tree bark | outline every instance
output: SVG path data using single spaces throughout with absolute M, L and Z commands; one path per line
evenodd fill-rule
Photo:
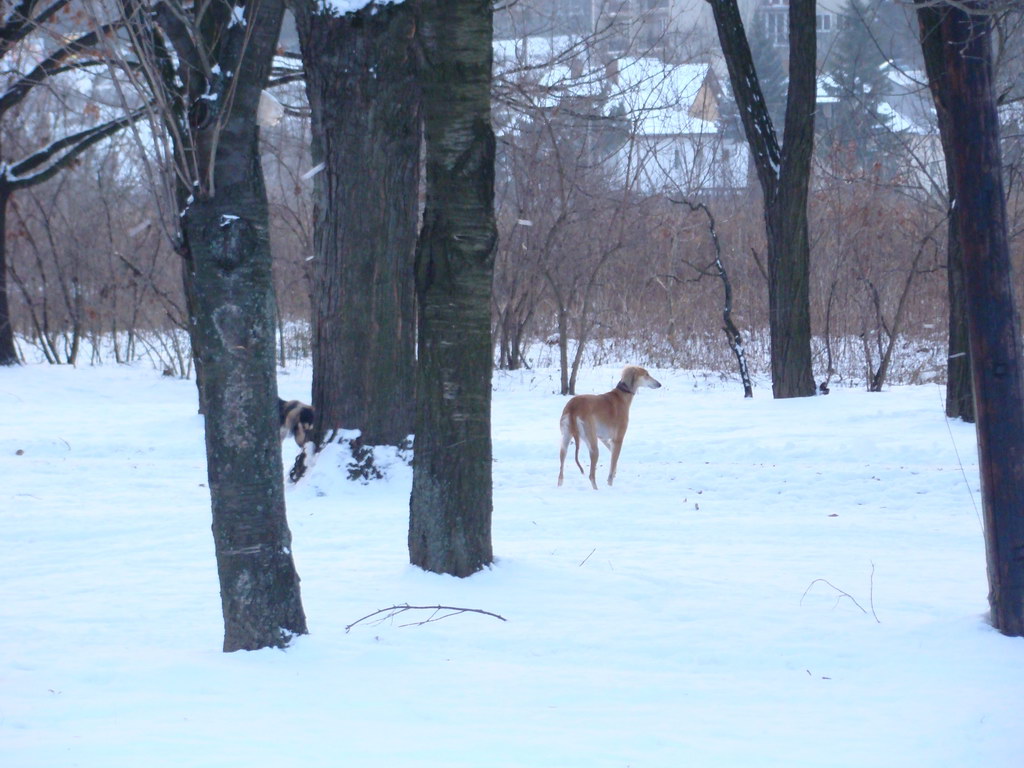
M 816 393 L 812 370 L 809 282 L 810 245 L 808 233 L 807 205 L 814 134 L 816 55 L 815 0 L 791 0 L 789 14 L 790 34 L 789 85 L 782 148 L 778 141 L 758 79 L 736 0 L 709 0 L 745 133 L 763 194 L 767 244 L 771 364 L 774 398 L 809 396 Z
M 990 25 L 987 3 L 966 0 L 946 8 L 940 24 L 949 97 L 950 137 L 955 163 L 954 213 L 959 229 L 963 260 L 972 365 L 992 623 L 1003 635 L 1024 636 L 1024 373 L 1018 316 L 1013 294 L 997 111 L 993 94 Z
M 0 179 L 0 365 L 9 366 L 18 364 L 19 361 L 14 341 L 7 287 L 6 213 L 9 196 L 5 182 Z
M 179 82 L 185 84 L 189 108 L 187 125 L 176 124 L 177 156 L 195 162 L 177 169 L 179 180 L 192 178 L 192 189 L 179 188 L 180 199 L 189 199 L 181 214 L 181 248 L 187 264 L 194 354 L 203 372 L 200 397 L 205 415 L 205 432 L 214 539 L 225 630 L 224 651 L 285 646 L 294 635 L 307 632 L 285 513 L 282 463 L 278 436 L 275 352 L 275 318 L 267 201 L 260 159 L 256 114 L 261 92 L 266 83 L 282 17 L 284 0 L 262 0 L 242 8 L 245 24 L 238 24 L 231 5 L 208 5 L 201 20 L 191 19 L 192 10 L 181 6 L 167 10 L 164 31 L 174 41 L 179 63 Z M 162 116 L 173 123 L 182 115 L 169 113 Z
M 285 513 L 282 461 L 277 426 L 274 331 L 270 249 L 264 209 L 251 193 L 259 185 L 255 134 L 248 143 L 249 153 L 226 150 L 236 138 L 225 135 L 218 164 L 249 161 L 251 183 L 247 192 L 218 175 L 218 195 L 192 203 L 184 223 L 195 269 L 196 320 L 193 341 L 197 345 L 196 356 L 204 362 L 203 395 L 208 472 L 212 506 L 213 530 L 225 628 L 224 651 L 286 646 L 292 635 L 307 632 Z
M 306 86 L 312 114 L 313 163 L 324 167 L 314 178 L 315 217 L 313 391 L 318 436 L 332 429 L 361 429 L 364 443 L 399 445 L 413 430 L 415 391 L 415 296 L 413 262 L 417 234 L 421 133 L 420 103 L 412 45 L 415 23 L 412 3 L 371 5 L 360 11 L 339 16 L 312 0 L 293 0 L 306 74 Z
M 947 371 L 946 415 L 951 418 L 960 418 L 966 422 L 974 422 L 974 406 L 965 293 L 963 256 L 961 251 L 957 217 L 949 210 L 947 216 L 947 276 L 949 315 Z M 917 12 L 923 56 L 930 89 L 933 97 L 945 163 L 948 196 L 951 198 L 956 187 L 955 171 L 956 163 L 950 135 L 949 84 L 946 75 L 940 26 L 944 11 L 941 7 L 917 0 Z
M 415 455 L 408 542 L 411 562 L 426 570 L 465 577 L 492 563 L 491 525 L 492 503 L 490 412 L 492 361 L 490 303 L 496 236 L 493 202 L 495 142 L 490 120 L 490 91 L 492 48 L 492 14 L 490 0 L 428 0 L 422 3 L 419 36 L 424 59 L 423 84 L 426 148 L 426 208 L 416 255 L 419 360 Z

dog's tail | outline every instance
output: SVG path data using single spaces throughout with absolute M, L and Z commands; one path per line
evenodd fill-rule
M 579 422 L 576 416 L 572 414 L 567 414 L 569 434 L 575 445 L 574 450 L 574 460 L 582 475 L 587 475 L 579 459 L 580 443 Z
M 580 447 L 578 433 L 575 439 L 575 454 L 574 456 L 575 462 L 579 469 L 581 474 L 585 475 L 586 473 L 579 459 L 579 455 Z
M 568 445 L 571 440 L 575 443 L 575 462 L 580 469 L 581 473 L 586 474 L 579 460 L 579 444 L 580 440 L 577 420 L 567 407 L 563 413 L 560 420 L 560 429 L 562 437 L 561 450 L 561 457 L 564 467 L 564 460 Z

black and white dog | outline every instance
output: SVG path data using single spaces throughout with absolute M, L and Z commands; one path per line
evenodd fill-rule
M 280 438 L 283 442 L 289 435 L 293 436 L 299 447 L 303 448 L 311 439 L 311 432 L 314 420 L 314 411 L 311 406 L 296 400 L 285 401 L 278 397 L 280 426 Z

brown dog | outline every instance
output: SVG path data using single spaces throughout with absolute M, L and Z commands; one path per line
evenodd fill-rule
M 630 365 L 623 369 L 620 380 L 615 389 L 601 395 L 579 395 L 572 398 L 565 406 L 560 419 L 561 436 L 560 465 L 558 485 L 562 485 L 564 477 L 564 462 L 570 440 L 575 440 L 575 461 L 581 472 L 585 474 L 579 458 L 581 440 L 586 443 L 590 456 L 590 469 L 589 478 L 593 488 L 597 489 L 596 472 L 599 439 L 611 452 L 611 461 L 607 485 L 612 486 L 623 439 L 628 425 L 629 408 L 638 389 L 642 387 L 658 388 L 662 385 L 642 367 Z

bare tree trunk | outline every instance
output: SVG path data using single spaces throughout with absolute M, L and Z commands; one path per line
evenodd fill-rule
M 238 23 L 232 6 L 224 4 L 163 3 L 153 12 L 125 1 L 125 12 L 133 14 L 132 37 L 139 59 L 152 54 L 150 86 L 160 92 L 162 105 L 189 104 L 188 114 L 169 106 L 161 115 L 175 137 L 179 204 L 187 200 L 181 211 L 181 253 L 185 257 L 186 287 L 197 370 L 201 365 L 200 398 L 205 415 L 205 433 L 214 541 L 225 631 L 224 651 L 280 647 L 307 631 L 286 518 L 278 427 L 275 352 L 275 301 L 272 282 L 268 208 L 261 164 L 256 113 L 262 89 L 266 84 L 284 9 L 283 0 L 262 0 L 245 6 L 245 24 Z M 175 71 L 163 43 L 164 35 L 175 45 Z M 152 25 L 159 24 L 163 34 L 156 35 Z
M 789 13 L 790 45 L 789 86 L 782 148 L 780 148 L 758 80 L 736 0 L 710 0 L 719 37 L 746 136 L 753 157 L 764 198 L 767 246 L 773 394 L 777 399 L 813 395 L 815 391 L 812 369 L 809 287 L 810 246 L 808 232 L 807 202 L 813 146 L 816 85 L 815 0 L 792 0 Z
M 424 58 L 423 85 L 426 138 L 426 209 L 416 255 L 416 282 L 419 316 L 418 339 L 419 360 L 415 455 L 408 542 L 411 563 L 427 570 L 465 577 L 492 563 L 491 525 L 492 501 L 490 414 L 492 351 L 490 307 L 496 233 L 493 205 L 495 141 L 489 118 L 492 47 L 492 14 L 490 0 L 425 0 L 418 29 Z
M 955 216 L 949 215 L 947 242 L 947 278 L 949 302 L 949 318 L 947 372 L 946 415 L 951 418 L 959 418 L 968 423 L 975 422 L 975 411 L 965 293 L 963 256 Z M 947 160 L 947 168 L 951 165 Z
M 176 243 L 176 249 L 181 259 L 182 281 L 186 312 L 186 328 L 188 332 L 191 346 L 192 359 L 195 366 L 198 410 L 200 414 L 206 414 L 206 408 L 204 400 L 205 384 L 205 362 L 199 354 L 200 344 L 197 340 L 197 331 L 196 324 L 199 310 L 196 292 L 194 256 L 186 245 L 187 241 L 182 227 L 181 242 Z M 183 211 L 187 203 L 181 199 L 180 204 Z
M 228 184 L 221 173 L 216 196 L 194 202 L 183 222 L 194 261 L 197 317 L 193 341 L 197 344 L 196 357 L 204 363 L 203 396 L 205 411 L 207 460 L 212 506 L 214 538 L 225 628 L 224 651 L 286 646 L 292 634 L 305 634 L 306 625 L 299 594 L 299 580 L 291 554 L 291 538 L 286 519 L 276 408 L 274 317 L 270 248 L 266 220 L 254 195 L 241 195 L 239 186 Z M 248 167 L 250 193 L 260 186 L 255 129 L 247 153 L 221 150 L 219 163 L 238 162 Z
M 556 291 L 558 297 L 557 308 L 557 316 L 559 359 L 560 379 L 560 394 L 565 395 L 574 395 L 575 393 L 569 377 L 568 331 L 569 327 L 568 318 L 568 309 Z
M 361 429 L 364 443 L 400 445 L 413 430 L 415 390 L 415 299 L 413 261 L 417 235 L 421 132 L 420 101 L 411 42 L 415 32 L 413 3 L 370 5 L 359 11 L 339 16 L 311 0 L 293 0 L 303 53 L 307 92 L 312 112 L 313 163 L 324 167 L 315 177 L 313 400 L 320 436 L 333 429 Z
M 723 330 L 736 359 L 745 398 L 753 398 L 753 387 L 745 352 L 742 336 L 732 318 L 733 293 L 732 284 L 722 259 L 721 246 L 718 236 L 714 217 L 707 205 L 701 203 L 695 204 L 689 201 L 673 201 L 685 204 L 693 213 L 701 209 L 706 215 L 715 253 L 714 269 L 723 286 Z M 700 270 L 701 275 L 708 273 L 704 270 Z
M 878 368 L 872 372 L 869 367 L 869 382 L 868 389 L 872 392 L 881 392 L 885 384 L 899 335 L 902 329 L 912 285 L 917 274 L 920 262 L 927 246 L 927 239 L 921 245 L 913 260 L 898 300 L 896 310 L 890 326 L 886 324 L 882 316 L 881 301 L 877 290 L 872 286 L 878 318 L 878 325 L 879 339 L 881 344 L 881 334 L 885 333 L 885 339 Z
M 7 280 L 6 215 L 9 193 L 4 182 L 0 179 L 0 365 L 8 366 L 18 364 L 19 360 L 14 342 L 13 326 L 11 321 L 7 287 Z
M 949 94 L 950 136 L 955 162 L 954 214 L 957 218 L 962 248 L 975 399 L 992 624 L 1005 635 L 1024 636 L 1024 461 L 1024 367 L 1018 317 L 1013 295 L 997 112 L 993 95 L 989 5 L 966 0 L 944 9 L 940 26 Z
M 974 406 L 964 280 L 964 267 L 958 227 L 958 219 L 950 209 L 947 220 L 947 277 L 949 313 L 946 414 L 949 418 L 960 418 L 967 422 L 974 422 Z M 948 195 L 952 197 L 956 184 L 955 173 L 956 163 L 950 135 L 949 84 L 945 69 L 942 36 L 939 28 L 944 12 L 939 6 L 916 0 L 922 50 L 930 88 L 935 106 L 945 162 Z

